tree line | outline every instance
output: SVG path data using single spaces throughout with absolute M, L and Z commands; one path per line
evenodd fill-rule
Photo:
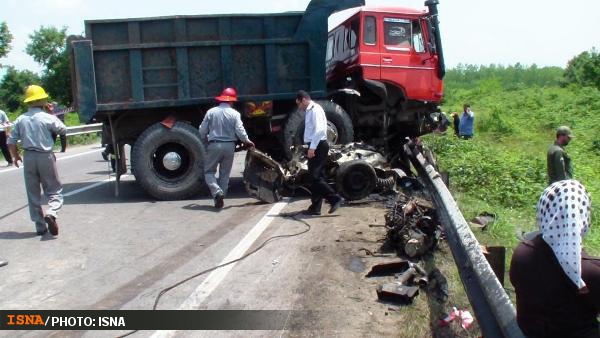
M 5 68 L 6 72 L 0 83 L 0 109 L 11 111 L 16 111 L 24 108 L 21 101 L 24 88 L 30 84 L 38 84 L 44 87 L 49 93 L 53 100 L 67 106 L 72 104 L 71 83 L 67 42 L 67 27 L 58 28 L 50 26 L 42 26 L 29 35 L 29 42 L 26 47 L 25 52 L 44 68 L 40 74 L 27 70 L 19 70 L 12 66 L 5 66 L 0 63 L 0 67 Z M 0 58 L 4 57 L 11 51 L 13 38 L 5 21 L 0 26 Z
M 460 64 L 448 71 L 445 79 L 448 90 L 455 90 L 473 88 L 478 86 L 495 87 L 499 89 L 510 90 L 535 86 L 539 87 L 576 85 L 594 87 L 600 89 L 600 53 L 593 47 L 590 51 L 585 51 L 571 59 L 565 69 L 558 67 L 539 67 L 535 65 L 527 66 L 518 63 L 510 66 L 496 65 L 479 66 L 475 65 Z M 27 70 L 19 70 L 11 66 L 6 66 L 6 72 L 0 83 L 0 109 L 11 111 L 22 109 L 21 100 L 23 88 L 32 83 L 40 84 L 49 92 L 53 99 L 64 105 L 71 105 L 72 101 L 70 68 L 69 63 L 69 53 L 67 43 L 67 27 L 58 28 L 50 26 L 42 26 L 31 34 L 25 52 L 45 68 L 40 74 Z M 0 26 L 0 58 L 5 57 L 10 51 L 13 37 L 6 23 L 2 22 Z

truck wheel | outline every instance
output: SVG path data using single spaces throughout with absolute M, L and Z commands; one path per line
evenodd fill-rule
M 203 173 L 204 146 L 200 140 L 198 131 L 190 125 L 182 122 L 178 122 L 170 129 L 158 123 L 149 127 L 139 136 L 132 149 L 132 171 L 135 175 L 137 182 L 152 196 L 161 200 L 176 200 L 186 198 L 200 191 L 204 182 Z
M 358 200 L 367 197 L 376 188 L 377 177 L 374 168 L 366 162 L 362 160 L 352 160 L 341 164 L 337 170 L 336 179 L 336 186 L 339 193 L 348 200 Z
M 353 142 L 354 137 L 352 121 L 349 116 L 342 107 L 335 103 L 330 101 L 315 101 L 324 109 L 328 122 L 327 138 L 330 145 L 339 144 L 345 144 Z M 290 115 L 286 123 L 284 130 L 284 144 L 286 155 L 291 158 L 290 147 L 304 144 L 303 139 L 305 123 L 305 113 L 297 110 Z

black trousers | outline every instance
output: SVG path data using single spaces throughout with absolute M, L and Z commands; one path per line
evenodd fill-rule
M 308 170 L 311 180 L 311 201 L 312 203 L 310 208 L 316 211 L 320 211 L 324 197 L 330 204 L 335 203 L 339 198 L 335 192 L 327 183 L 325 179 L 325 170 L 329 147 L 328 142 L 323 139 L 318 145 L 315 151 L 315 157 L 308 160 Z
M 0 145 L 1 151 L 4 157 L 9 164 L 12 163 L 12 158 L 8 149 L 7 144 L 7 136 L 5 131 L 1 131 L 0 134 Z

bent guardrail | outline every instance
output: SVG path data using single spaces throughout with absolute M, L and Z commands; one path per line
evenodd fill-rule
M 77 126 L 70 127 L 67 127 L 67 136 L 71 136 L 85 134 L 99 132 L 103 131 L 102 130 L 102 123 L 98 123 L 94 124 L 90 124 Z
M 467 295 L 472 306 L 484 337 L 525 337 L 518 325 L 516 319 L 516 311 L 508 296 L 495 275 L 491 267 L 484 256 L 479 243 L 472 232 L 440 175 L 413 143 L 410 142 L 403 147 L 413 165 L 425 182 L 437 207 L 438 216 L 443 225 L 447 241 L 451 250 Z

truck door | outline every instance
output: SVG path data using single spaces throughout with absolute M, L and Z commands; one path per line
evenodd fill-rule
M 363 76 L 365 79 L 376 80 L 381 80 L 381 59 L 378 46 L 379 42 L 379 38 L 377 21 L 377 17 L 373 14 L 365 14 L 362 19 L 362 24 L 360 48 L 360 63 L 363 69 Z
M 422 100 L 429 99 L 431 95 L 431 87 L 432 75 L 436 69 L 430 63 L 432 58 L 425 47 L 422 20 L 405 18 L 389 14 L 382 14 L 380 18 L 382 24 L 381 41 L 379 45 L 381 56 L 381 80 L 402 87 L 408 99 L 418 99 Z

